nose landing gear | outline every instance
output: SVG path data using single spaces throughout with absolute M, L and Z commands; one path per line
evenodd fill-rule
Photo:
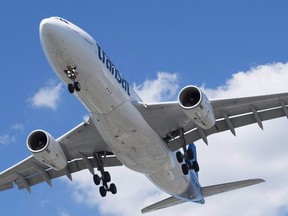
M 63 71 L 66 73 L 67 77 L 73 81 L 73 83 L 69 83 L 68 86 L 68 90 L 71 94 L 74 93 L 75 89 L 78 93 L 81 89 L 81 86 L 79 82 L 77 81 L 76 80 L 78 74 L 77 69 L 77 67 L 73 67 L 73 68 L 69 66 L 68 66 L 66 70 Z

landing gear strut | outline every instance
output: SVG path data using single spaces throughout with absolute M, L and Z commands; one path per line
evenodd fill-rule
M 73 67 L 68 66 L 66 70 L 64 70 L 64 71 L 68 77 L 70 79 L 74 82 L 73 83 L 69 83 L 68 86 L 68 90 L 71 94 L 74 93 L 74 89 L 75 90 L 79 92 L 81 90 L 81 86 L 79 82 L 76 81 L 76 79 L 78 74 L 77 69 L 77 67 L 71 68 Z
M 189 170 L 194 170 L 195 172 L 199 172 L 199 165 L 197 161 L 195 160 L 195 156 L 193 150 L 190 148 L 187 149 L 186 144 L 185 136 L 184 135 L 184 131 L 182 127 L 179 131 L 180 138 L 184 154 L 183 155 L 180 151 L 176 152 L 176 156 L 177 160 L 179 163 L 183 163 L 182 166 L 182 171 L 184 175 L 187 175 L 189 172 Z M 185 163 L 182 162 L 184 161 Z
M 93 180 L 96 186 L 101 184 L 103 185 L 99 187 L 99 191 L 101 196 L 104 197 L 106 196 L 107 192 L 111 192 L 112 194 L 116 194 L 117 192 L 117 188 L 115 184 L 113 183 L 111 183 L 109 187 L 108 183 L 111 182 L 111 178 L 110 173 L 104 170 L 103 162 L 100 154 L 96 153 L 94 157 L 96 161 L 99 172 L 100 171 L 101 175 L 100 177 L 97 173 L 93 176 Z M 105 159 L 105 154 L 104 157 Z

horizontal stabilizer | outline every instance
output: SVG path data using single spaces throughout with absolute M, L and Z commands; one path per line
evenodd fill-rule
M 183 203 L 187 202 L 184 200 L 179 199 L 175 197 L 172 196 L 163 200 L 153 204 L 141 210 L 142 214 L 147 213 L 158 210 L 169 207 Z
M 246 180 L 228 183 L 210 186 L 204 187 L 202 187 L 203 196 L 206 197 L 211 196 L 222 193 L 250 186 L 264 182 L 266 182 L 262 179 L 249 179 L 251 180 Z M 142 214 L 151 212 L 176 205 L 187 202 L 184 200 L 182 200 L 172 196 L 163 200 L 153 204 L 141 210 Z
M 262 179 L 252 179 L 248 180 L 240 181 L 228 183 L 216 185 L 204 187 L 202 187 L 203 196 L 206 197 L 211 196 L 222 193 L 226 192 L 231 191 L 242 188 L 257 184 L 264 182 L 266 182 Z

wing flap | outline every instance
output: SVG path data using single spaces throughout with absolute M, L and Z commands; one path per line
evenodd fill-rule
M 255 116 L 251 111 L 250 113 L 232 117 L 229 118 L 232 125 L 234 129 L 237 128 L 248 125 L 252 124 L 257 123 Z M 266 121 L 271 119 L 278 118 L 285 116 L 286 116 L 285 112 L 284 112 L 282 107 L 278 107 L 278 108 L 257 112 L 261 121 Z M 206 137 L 213 134 L 225 131 L 230 130 L 229 126 L 226 120 L 222 118 L 222 119 L 217 120 L 215 126 L 210 129 L 206 130 L 202 130 L 202 131 Z M 202 136 L 199 128 L 193 128 L 195 129 L 190 131 L 185 134 L 185 138 L 187 143 L 192 143 L 202 138 L 203 134 L 202 132 Z M 181 148 L 181 144 L 180 139 L 175 139 L 170 142 L 169 141 L 168 145 L 172 151 L 176 151 L 177 149 Z
M 30 176 L 36 173 L 37 173 L 37 171 L 33 165 L 34 164 L 38 164 L 38 166 L 43 166 L 32 156 L 30 156 L 27 158 L 15 165 L 0 173 L 0 185 L 3 185 L 7 183 L 8 182 L 12 182 L 17 180 L 18 179 L 18 175 L 21 173 L 22 176 Z M 44 168 L 46 169 L 49 168 L 45 166 Z
M 0 191 L 8 190 L 9 189 L 14 188 L 14 185 L 11 183 L 5 183 L 7 184 L 0 185 Z
M 66 175 L 69 179 L 69 174 L 71 174 L 82 170 L 87 169 L 87 168 L 83 160 L 84 159 L 76 159 L 68 163 L 67 170 L 63 170 L 57 171 L 53 169 L 50 168 L 45 171 L 48 175 L 50 179 L 54 179 Z M 30 186 L 32 186 L 43 182 L 46 180 L 43 178 L 43 174 L 40 173 L 42 172 L 35 172 L 34 174 L 29 176 L 25 176 L 25 178 Z M 104 167 L 118 166 L 122 166 L 122 163 L 114 156 L 110 156 L 106 158 L 104 163 Z M 15 184 L 17 185 L 20 190 L 26 188 L 23 182 L 19 177 L 16 181 L 15 179 Z M 90 163 L 91 163 L 93 168 L 97 168 L 96 162 L 93 158 L 89 158 Z
M 244 113 L 248 113 L 251 112 L 251 105 L 253 105 L 256 109 L 257 110 L 264 110 L 278 107 L 282 106 L 281 100 L 284 104 L 288 104 L 288 94 L 286 93 L 281 93 L 283 94 L 266 95 L 262 96 L 246 97 L 241 98 L 223 99 L 211 100 L 212 107 L 213 107 L 216 119 L 221 118 L 223 118 L 222 112 L 224 111 L 229 116 L 233 116 L 240 115 Z

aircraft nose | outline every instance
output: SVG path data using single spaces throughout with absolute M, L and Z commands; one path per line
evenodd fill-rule
M 46 18 L 41 21 L 39 29 L 40 33 L 40 35 L 52 33 L 59 32 L 64 31 L 62 30 L 66 29 L 65 27 L 69 25 L 69 22 L 63 19 L 64 18 L 56 17 L 49 17 L 51 18 Z
M 40 34 L 40 36 L 44 36 L 45 35 L 50 34 L 55 31 L 55 30 L 57 26 L 56 22 L 54 21 L 57 21 L 52 18 L 45 18 L 47 19 L 43 19 L 40 24 L 39 30 Z
M 52 18 L 47 18 L 42 20 L 39 27 L 40 40 L 44 50 L 49 49 L 55 48 L 59 47 L 60 43 L 59 45 L 60 42 L 67 33 L 67 31 L 65 27 L 65 24 L 60 21 L 59 18 L 55 17 L 50 17 Z

